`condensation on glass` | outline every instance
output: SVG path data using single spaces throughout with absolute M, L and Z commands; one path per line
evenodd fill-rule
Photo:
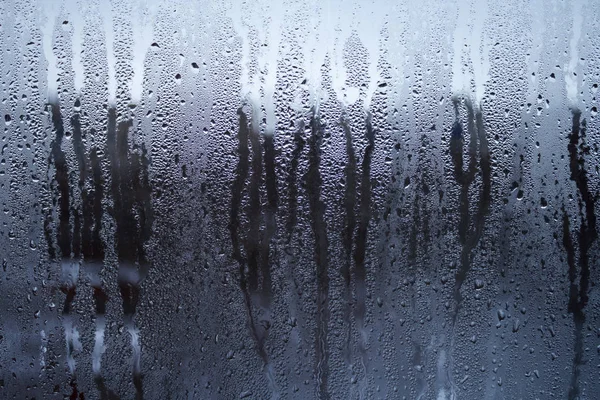
M 17 399 L 595 399 L 600 391 L 600 319 L 598 214 L 600 205 L 598 95 L 600 76 L 600 3 L 593 1 L 405 1 L 317 0 L 299 1 L 126 1 L 8 0 L 0 3 L 0 260 L 0 398 Z

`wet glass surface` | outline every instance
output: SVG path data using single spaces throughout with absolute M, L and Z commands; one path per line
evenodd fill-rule
M 598 289 L 600 254 L 596 216 L 600 206 L 598 88 L 600 77 L 600 3 L 589 1 L 321 1 L 252 2 L 9 0 L 0 3 L 0 259 L 0 399 L 596 399 L 600 390 L 600 296 Z

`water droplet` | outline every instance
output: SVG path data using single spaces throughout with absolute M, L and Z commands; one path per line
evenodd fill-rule
M 500 320 L 504 320 L 506 318 L 506 314 L 504 310 L 503 309 L 499 309 L 497 313 L 498 319 Z

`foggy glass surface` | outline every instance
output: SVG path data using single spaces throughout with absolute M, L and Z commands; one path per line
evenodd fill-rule
M 471 1 L 297 0 L 270 1 L 102 0 L 7 0 L 0 2 L 0 333 L 0 399 L 600 399 L 600 246 L 596 216 L 600 210 L 598 87 L 600 80 L 600 3 L 592 0 Z

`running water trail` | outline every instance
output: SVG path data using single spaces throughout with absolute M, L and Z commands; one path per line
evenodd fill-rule
M 344 248 L 344 258 L 341 264 L 341 274 L 345 284 L 344 293 L 344 310 L 343 319 L 348 328 L 344 351 L 344 356 L 348 369 L 351 370 L 352 366 L 352 351 L 351 346 L 352 332 L 351 317 L 352 307 L 351 268 L 353 259 L 352 244 L 355 233 L 356 223 L 356 191 L 357 181 L 356 177 L 357 163 L 354 147 L 352 141 L 352 133 L 349 125 L 349 121 L 343 115 L 341 123 L 344 133 L 346 145 L 347 161 L 344 171 L 345 179 L 344 208 L 345 223 L 342 233 L 342 244 Z
M 568 212 L 563 204 L 563 245 L 567 254 L 568 274 L 570 283 L 569 290 L 568 312 L 573 315 L 574 333 L 574 355 L 568 394 L 569 400 L 580 399 L 581 391 L 580 383 L 581 367 L 585 362 L 584 325 L 586 321 L 585 309 L 589 300 L 590 276 L 590 259 L 589 250 L 598 237 L 596 225 L 595 204 L 598 197 L 591 192 L 588 181 L 588 173 L 586 165 L 586 156 L 591 152 L 586 140 L 587 126 L 586 119 L 581 117 L 580 104 L 580 87 L 579 66 L 580 60 L 579 49 L 584 23 L 583 0 L 573 0 L 571 37 L 569 43 L 569 61 L 565 68 L 565 83 L 566 93 L 572 115 L 572 123 L 568 146 L 570 180 L 574 181 L 578 194 L 577 198 L 580 220 L 579 231 L 576 236 L 579 251 L 577 255 L 575 243 L 571 237 L 571 230 Z M 577 265 L 579 269 L 579 282 L 577 282 Z
M 590 259 L 589 250 L 598 237 L 596 222 L 595 207 L 598 196 L 592 194 L 589 187 L 585 156 L 590 152 L 586 141 L 587 125 L 586 120 L 581 120 L 581 112 L 575 108 L 572 112 L 572 126 L 568 144 L 570 179 L 575 182 L 579 194 L 578 199 L 578 205 L 580 220 L 580 225 L 577 237 L 579 254 L 576 255 L 575 245 L 571 237 L 571 232 L 569 216 L 563 205 L 563 245 L 567 253 L 568 275 L 570 283 L 569 290 L 568 312 L 573 314 L 574 332 L 574 354 L 570 385 L 568 395 L 569 400 L 579 399 L 581 394 L 580 381 L 581 367 L 584 363 L 584 325 L 586 321 L 586 315 L 584 311 L 589 301 L 590 281 Z M 577 264 L 579 264 L 580 273 L 579 282 L 577 282 Z
M 141 295 L 140 285 L 150 271 L 150 263 L 146 255 L 145 246 L 152 234 L 153 214 L 148 174 L 149 162 L 144 144 L 136 151 L 129 151 L 129 132 L 133 124 L 131 120 L 118 121 L 115 131 L 114 125 L 110 125 L 107 134 L 107 152 L 109 159 L 111 178 L 111 193 L 113 201 L 113 211 L 116 224 L 116 235 L 118 264 L 118 273 L 117 282 L 121 296 L 125 325 L 131 338 L 133 383 L 136 389 L 136 399 L 143 399 L 140 333 L 135 323 L 135 318 Z M 116 122 L 116 111 L 112 106 L 109 110 L 109 124 Z
M 456 326 L 463 300 L 461 290 L 471 267 L 473 256 L 472 252 L 480 241 L 491 200 L 491 164 L 488 143 L 484 128 L 482 108 L 486 85 L 490 78 L 490 65 L 489 54 L 491 46 L 490 40 L 484 28 L 489 13 L 487 1 L 472 4 L 463 1 L 458 3 L 456 23 L 453 40 L 452 83 L 453 102 L 455 117 L 450 139 L 450 154 L 453 166 L 453 175 L 459 187 L 459 196 L 458 203 L 460 218 L 458 229 L 458 237 L 461 248 L 460 258 L 454 288 L 454 309 L 451 314 L 451 332 L 448 352 L 443 355 L 448 358 L 448 369 L 438 380 L 447 380 L 447 385 L 439 385 L 438 399 L 456 398 L 458 386 L 453 377 L 454 359 L 453 354 L 456 338 Z M 469 137 L 467 170 L 463 172 L 463 128 L 460 120 L 459 107 L 463 102 L 467 112 L 467 133 Z M 480 173 L 482 182 L 475 218 L 470 217 L 469 188 L 475 181 Z M 448 385 L 450 393 L 445 392 Z
M 79 276 L 79 261 L 73 257 L 73 238 L 71 226 L 71 190 L 69 186 L 69 169 L 65 153 L 62 148 L 65 133 L 63 119 L 59 103 L 57 100 L 51 103 L 52 120 L 55 137 L 51 144 L 50 166 L 53 162 L 55 170 L 54 180 L 57 186 L 59 215 L 58 228 L 56 235 L 56 241 L 58 245 L 59 255 L 53 248 L 53 243 L 49 242 L 49 253 L 51 261 L 60 263 L 60 271 L 61 290 L 65 295 L 65 299 L 62 312 L 62 322 L 64 331 L 66 347 L 66 358 L 70 373 L 74 377 L 76 365 L 74 357 L 75 352 L 81 351 L 82 347 L 79 338 L 79 334 L 71 316 L 72 304 L 74 300 Z M 49 229 L 50 224 L 48 221 L 45 226 Z M 50 239 L 48 230 L 46 237 Z
M 271 261 L 270 255 L 272 239 L 276 231 L 276 215 L 278 204 L 277 182 L 275 172 L 275 148 L 273 135 L 263 135 L 263 142 L 261 146 L 261 136 L 256 122 L 259 114 L 257 109 L 254 105 L 252 121 L 248 120 L 246 113 L 240 107 L 239 112 L 238 151 L 239 159 L 232 185 L 232 197 L 228 229 L 230 233 L 233 250 L 232 258 L 238 263 L 240 278 L 240 288 L 242 292 L 248 316 L 248 323 L 251 335 L 257 347 L 257 352 L 264 364 L 265 374 L 274 399 L 279 397 L 279 390 L 276 383 L 274 369 L 265 348 L 272 322 L 271 308 L 272 294 Z M 241 217 L 244 188 L 249 177 L 247 216 L 248 223 L 246 237 L 241 236 Z M 264 166 L 264 171 L 267 199 L 266 208 L 261 205 L 261 188 Z M 263 220 L 265 228 L 261 231 Z
M 371 217 L 371 164 L 375 143 L 375 133 L 372 126 L 372 115 L 368 113 L 366 119 L 366 130 L 365 135 L 368 143 L 364 152 L 362 164 L 362 172 L 360 184 L 360 198 L 358 220 L 354 258 L 355 264 L 355 274 L 356 302 L 355 317 L 360 338 L 359 343 L 359 348 L 364 375 L 359 392 L 361 393 L 361 398 L 364 398 L 367 389 L 368 377 L 369 373 L 368 368 L 368 362 L 367 349 L 368 335 L 365 327 L 366 301 L 367 290 L 366 285 L 366 267 L 365 262 L 367 247 L 368 229 Z
M 491 165 L 489 148 L 484 126 L 482 111 L 480 107 L 474 108 L 469 98 L 462 99 L 466 108 L 467 128 L 467 133 L 469 137 L 468 153 L 469 161 L 466 172 L 463 168 L 463 131 L 459 114 L 460 99 L 456 97 L 453 101 L 455 112 L 455 121 L 451 132 L 450 145 L 450 152 L 453 165 L 453 173 L 460 190 L 459 195 L 459 211 L 460 217 L 458 229 L 458 237 L 461 248 L 460 259 L 455 278 L 454 295 L 454 309 L 451 315 L 451 328 L 448 377 L 451 390 L 451 398 L 456 398 L 457 386 L 453 379 L 452 369 L 454 364 L 453 351 L 456 340 L 456 325 L 463 303 L 462 287 L 472 266 L 473 252 L 482 237 L 486 217 L 489 211 L 491 200 Z M 470 208 L 469 189 L 480 173 L 481 177 L 481 187 L 475 215 L 470 216 Z
M 329 267 L 327 225 L 325 217 L 326 213 L 326 206 L 322 199 L 322 188 L 323 182 L 320 171 L 321 163 L 321 149 L 325 128 L 321 123 L 318 111 L 314 110 L 310 121 L 311 133 L 309 140 L 309 167 L 306 177 L 306 181 L 312 229 L 315 243 L 315 255 L 317 290 L 317 329 L 315 337 L 316 359 L 317 398 L 321 400 L 330 399 L 328 383 L 329 373 L 329 347 L 328 343 L 329 321 L 330 314 L 329 307 Z

